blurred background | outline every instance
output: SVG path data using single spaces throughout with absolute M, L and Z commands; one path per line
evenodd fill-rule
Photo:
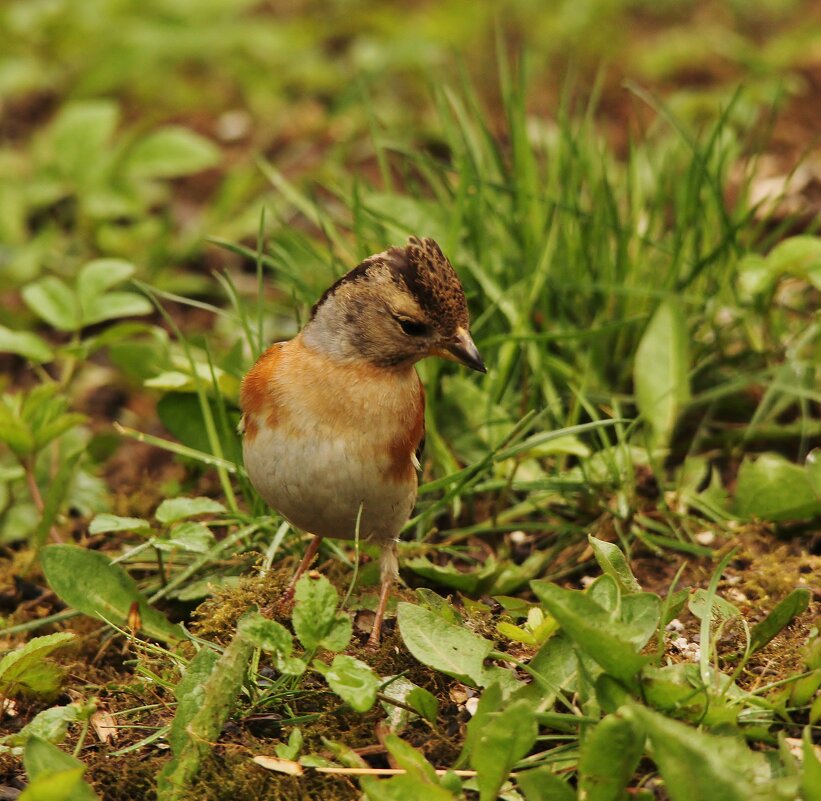
M 812 0 L 699 1 L 585 0 L 507 0 L 498 3 L 424 2 L 193 0 L 87 0 L 4 0 L 0 14 L 0 287 L 31 280 L 42 268 L 70 271 L 74 262 L 102 252 L 134 259 L 150 277 L 175 264 L 197 269 L 222 257 L 204 248 L 204 235 L 236 240 L 256 236 L 261 204 L 278 202 L 256 160 L 261 155 L 290 180 L 334 183 L 342 173 L 376 177 L 378 145 L 419 146 L 436 155 L 442 136 L 436 104 L 468 80 L 489 113 L 488 122 L 500 136 L 505 126 L 498 65 L 505 60 L 524 63 L 527 107 L 535 125 L 554 125 L 563 102 L 595 117 L 597 129 L 620 155 L 656 124 L 657 116 L 627 81 L 664 98 L 671 113 L 694 125 L 714 120 L 741 86 L 741 96 L 731 110 L 733 127 L 747 144 L 767 139 L 767 160 L 760 177 L 786 176 L 813 145 L 821 113 L 821 4 Z M 178 143 L 178 161 L 166 154 L 166 164 L 141 165 L 141 176 L 158 179 L 150 189 L 133 187 L 111 162 L 148 133 L 170 123 L 202 137 Z M 83 128 L 70 112 L 96 119 L 67 155 L 54 121 Z

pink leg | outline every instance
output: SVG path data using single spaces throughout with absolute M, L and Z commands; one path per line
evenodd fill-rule
M 307 548 L 304 555 L 287 588 L 285 596 L 286 602 L 290 602 L 293 598 L 296 584 L 299 579 L 309 567 L 317 553 L 323 538 L 319 535 L 315 535 Z
M 375 649 L 379 647 L 381 630 L 387 605 L 393 585 L 398 575 L 397 543 L 393 541 L 384 546 L 380 562 L 380 571 L 381 581 L 380 594 L 372 631 L 367 644 L 368 649 Z

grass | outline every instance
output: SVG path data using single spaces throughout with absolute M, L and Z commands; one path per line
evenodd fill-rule
M 116 127 L 117 103 L 65 107 L 26 154 L 26 208 L 0 220 L 13 228 L 0 347 L 11 355 L 0 410 L 0 560 L 5 656 L 0 663 L 0 695 L 8 699 L 0 771 L 7 784 L 27 779 L 32 799 L 51 783 L 64 798 L 126 798 L 176 798 L 521 798 L 705 798 L 816 798 L 820 665 L 811 578 L 819 566 L 811 540 L 821 489 L 812 443 L 818 424 L 816 305 L 821 248 L 813 225 L 764 213 L 755 203 L 761 97 L 740 88 L 693 115 L 672 97 L 630 82 L 631 107 L 652 123 L 617 148 L 602 131 L 600 105 L 611 97 L 605 70 L 584 94 L 569 79 L 553 114 L 536 112 L 538 61 L 516 65 L 498 37 L 498 99 L 466 78 L 475 67 L 433 85 L 424 116 L 400 114 L 375 93 L 332 87 L 361 124 L 344 160 L 329 146 L 312 181 L 295 175 L 270 153 L 230 174 L 205 140 L 136 114 L 158 75 L 115 85 L 132 112 Z M 474 336 L 491 370 L 483 378 L 431 359 L 419 366 L 428 394 L 427 445 L 419 502 L 402 538 L 403 583 L 381 651 L 365 653 L 361 639 L 376 598 L 376 554 L 368 544 L 325 543 L 319 559 L 324 579 L 305 580 L 292 613 L 278 602 L 305 538 L 264 507 L 244 475 L 236 431 L 239 379 L 268 342 L 292 336 L 323 288 L 359 260 L 413 233 L 434 236 L 457 267 L 469 298 Z M 220 172 L 212 211 L 198 210 L 188 231 L 173 215 L 204 167 Z M 48 154 L 52 139 L 86 147 L 94 130 L 109 166 L 100 173 Z M 231 53 L 220 76 L 263 102 L 230 39 L 250 23 L 243 14 L 218 45 Z M 102 75 L 115 82 L 110 52 L 90 50 L 80 95 Z M 212 236 L 210 275 L 190 267 L 205 230 Z M 131 198 L 124 217 L 99 215 L 100 197 Z M 72 256 L 52 272 L 38 255 L 69 244 Z M 217 2 L 191 32 L 191 42 L 209 39 Z M 149 38 L 161 51 L 170 24 L 151 16 Z M 191 90 L 175 79 L 163 104 Z M 408 78 L 400 47 L 390 69 Z M 75 35 L 51 33 L 55 53 Z M 389 767 L 407 771 L 393 778 L 369 776 Z M 269 773 L 253 757 L 280 759 Z M 164 266 L 178 256 L 187 269 Z

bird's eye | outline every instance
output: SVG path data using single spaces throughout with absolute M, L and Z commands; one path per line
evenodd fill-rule
M 425 335 L 429 332 L 429 328 L 425 323 L 405 317 L 395 317 L 402 330 L 406 335 L 416 337 Z

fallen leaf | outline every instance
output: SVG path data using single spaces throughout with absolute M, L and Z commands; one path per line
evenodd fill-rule
M 258 755 L 253 757 L 253 761 L 259 765 L 269 770 L 282 773 L 293 776 L 300 776 L 304 773 L 302 765 L 295 761 L 264 755 Z

